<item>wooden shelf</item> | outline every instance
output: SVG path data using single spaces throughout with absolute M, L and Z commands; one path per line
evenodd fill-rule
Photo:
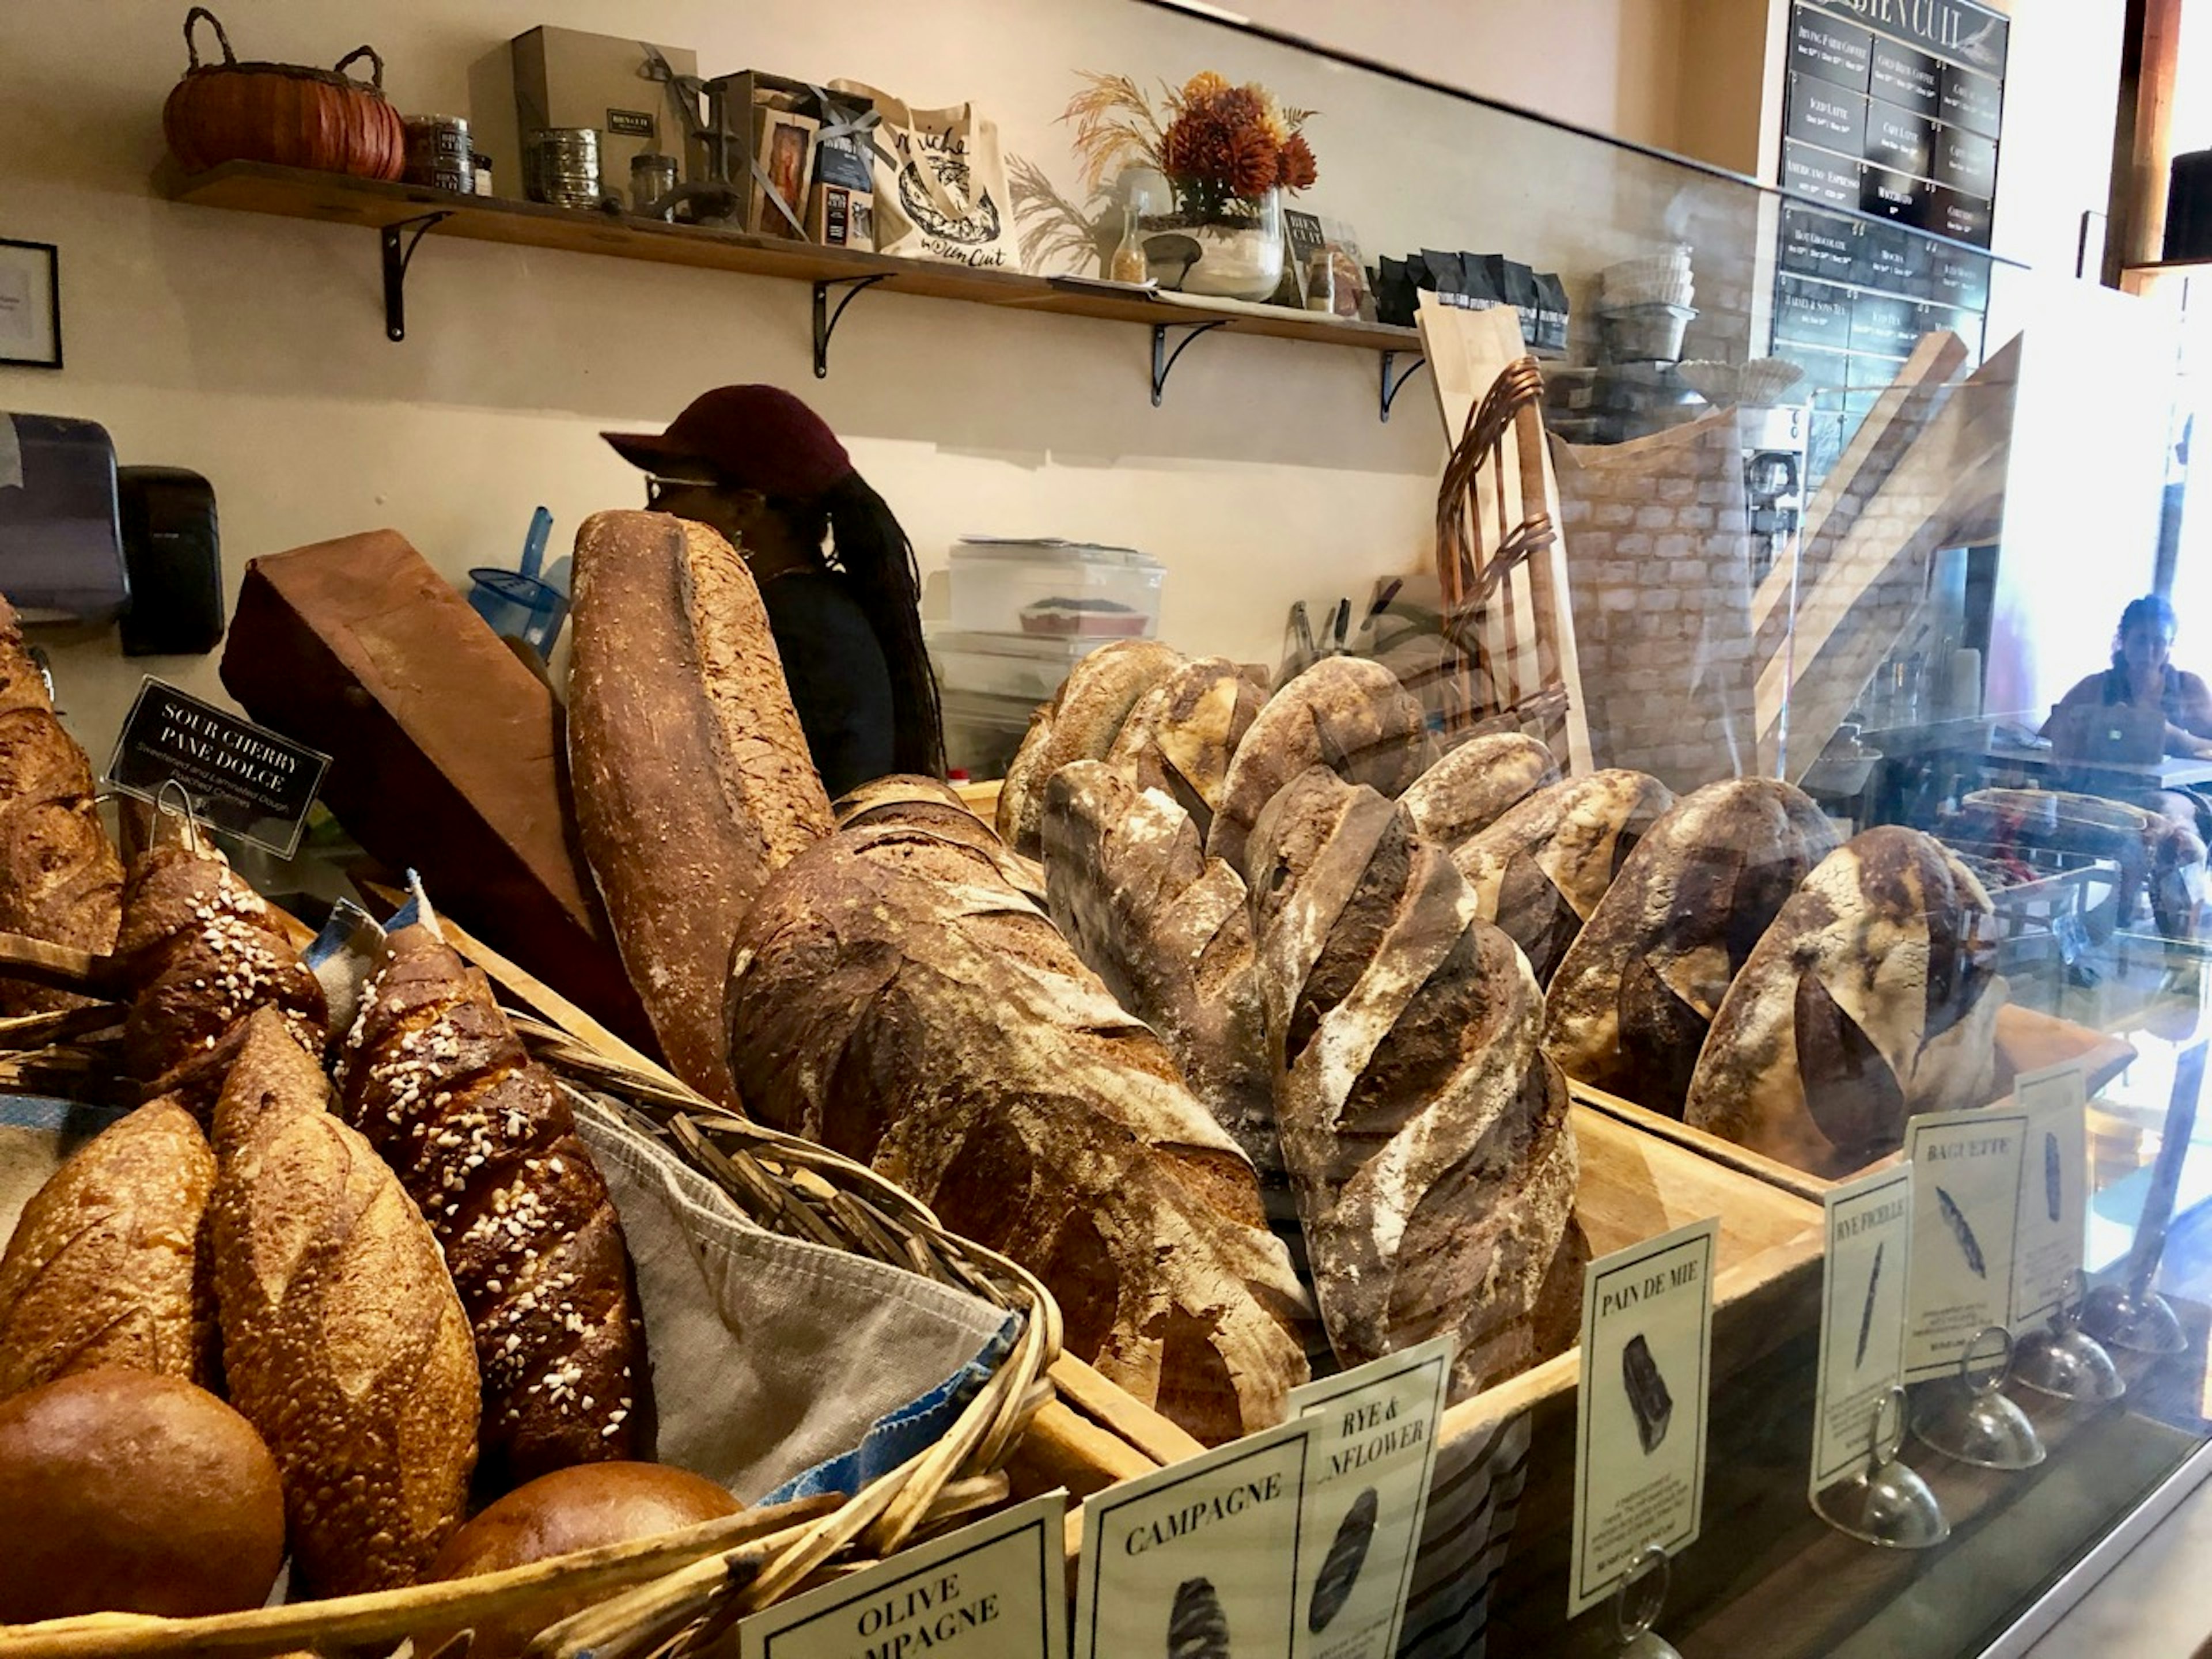
M 1180 327 L 1354 348 L 1391 356 L 1420 351 L 1418 330 L 1108 283 L 1056 278 L 799 244 L 715 228 L 698 227 L 240 161 L 190 175 L 169 168 L 156 176 L 157 188 L 171 199 L 191 204 L 357 226 L 380 232 L 385 246 L 389 333 L 404 337 L 403 289 L 415 243 L 424 234 L 650 261 L 811 283 L 816 288 L 817 374 L 825 373 L 828 337 L 836 321 L 823 304 L 830 290 L 868 287 L 937 299 L 1148 325 L 1155 330 L 1155 392 L 1164 378 L 1162 332 Z
M 2166 279 L 2187 280 L 2197 276 L 2212 276 L 2212 259 L 2160 261 L 2121 266 L 2120 286 L 2124 292 L 2138 296 L 2146 295 Z

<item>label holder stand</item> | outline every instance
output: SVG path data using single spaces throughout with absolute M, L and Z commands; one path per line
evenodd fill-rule
M 2024 1470 L 2041 1463 L 2047 1454 L 2030 1419 L 2002 1390 L 2011 1372 L 2014 1344 L 2005 1326 L 1986 1326 L 1961 1352 L 1958 1376 L 1926 1383 L 1913 1413 L 1912 1431 L 1923 1443 L 1947 1457 L 1977 1467 L 2008 1471 Z
M 1678 1650 L 1652 1630 L 1663 1611 L 1671 1583 L 1671 1560 L 1666 1550 L 1656 1541 L 1647 1544 L 1632 1557 L 1624 1570 L 1612 1598 L 1611 1610 L 1619 1659 L 1681 1659 Z
M 1885 1548 L 1915 1550 L 1933 1547 L 1948 1538 L 1951 1528 L 1932 1492 L 1917 1472 L 1899 1459 L 1908 1421 L 1907 1395 L 1901 1386 L 1893 1385 L 1875 1407 L 1869 1431 L 1869 1455 L 1866 1468 L 1821 1492 L 1810 1504 L 1817 1516 L 1836 1530 L 1866 1543 Z

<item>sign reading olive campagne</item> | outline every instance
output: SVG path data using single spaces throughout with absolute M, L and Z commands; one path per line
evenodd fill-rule
M 305 819 L 329 763 L 329 757 L 148 676 L 121 729 L 106 778 L 120 793 L 149 801 L 182 791 L 192 811 L 214 828 L 250 840 L 287 859 L 295 852 Z

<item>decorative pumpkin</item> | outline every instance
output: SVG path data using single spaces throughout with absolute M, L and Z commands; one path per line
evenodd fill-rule
M 405 156 L 403 122 L 382 94 L 382 59 L 366 45 L 344 57 L 331 70 L 237 59 L 220 21 L 204 6 L 193 6 L 184 21 L 190 68 L 169 95 L 163 111 L 163 128 L 170 149 L 186 171 L 198 173 L 228 161 L 246 160 L 389 181 L 400 178 Z M 224 60 L 203 65 L 192 32 L 202 19 L 213 25 Z M 343 72 L 364 56 L 372 64 L 372 82 L 356 81 Z

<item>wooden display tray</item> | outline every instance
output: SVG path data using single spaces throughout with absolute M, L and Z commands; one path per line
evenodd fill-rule
M 2086 1092 L 2092 1097 L 2134 1061 L 2136 1050 L 2124 1041 L 2050 1015 L 2008 1004 L 1998 1012 L 1996 1031 L 1998 1101 L 2008 1096 L 2016 1076 L 2077 1059 L 2086 1066 Z M 1661 1139 L 1817 1205 L 1844 1178 L 1828 1178 L 1808 1173 L 1734 1142 L 1571 1079 L 1570 1090 L 1576 1101 Z M 1895 1153 L 1866 1166 L 1869 1170 L 1893 1164 L 1900 1155 Z

